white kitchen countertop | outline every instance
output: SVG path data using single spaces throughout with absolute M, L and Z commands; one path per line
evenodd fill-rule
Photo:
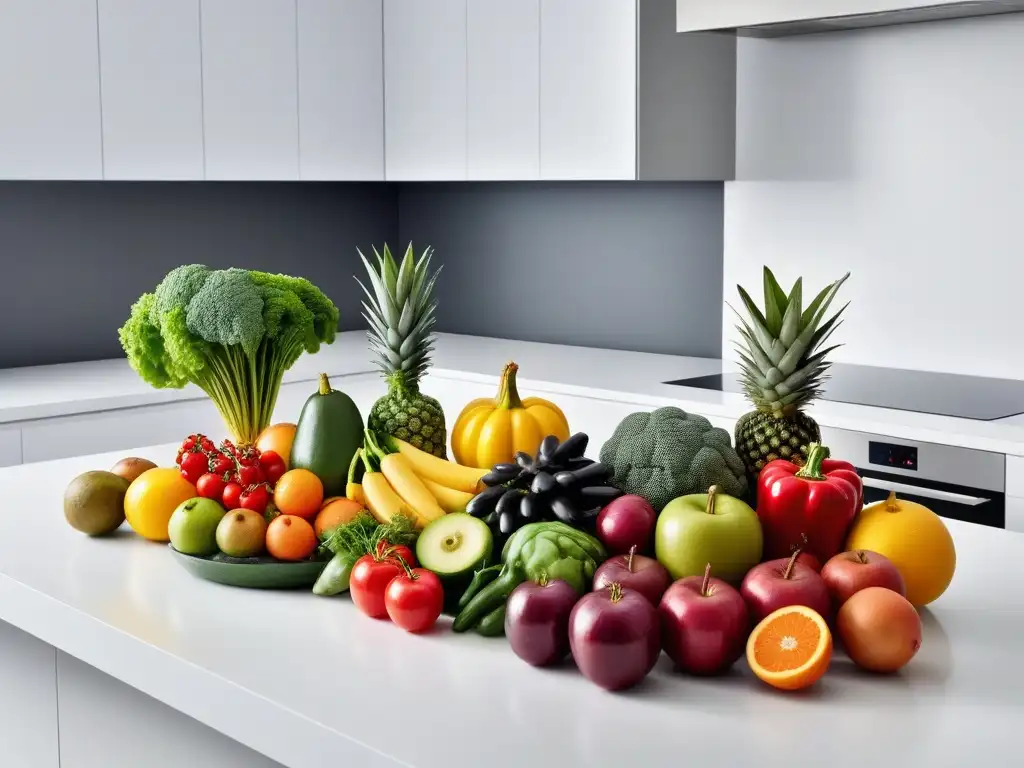
M 496 383 L 503 363 L 514 358 L 520 365 L 519 381 L 536 391 L 572 394 L 652 406 L 675 405 L 694 412 L 734 419 L 751 409 L 743 395 L 665 385 L 664 381 L 722 372 L 720 360 L 557 345 L 439 333 L 432 372 L 434 376 Z M 183 390 L 154 390 L 142 381 L 122 359 L 0 371 L 0 423 L 4 423 L 204 397 L 203 393 L 191 386 Z M 901 438 L 1024 456 L 1024 417 L 987 422 L 819 400 L 808 412 L 822 425 Z M 372 372 L 364 331 L 339 333 L 337 341 L 314 356 L 303 355 L 285 378 L 286 382 L 315 379 L 320 370 L 335 376 Z
M 503 640 L 453 635 L 444 628 L 422 637 L 409 635 L 388 623 L 362 617 L 347 598 L 233 589 L 195 579 L 178 564 L 165 546 L 140 540 L 126 529 L 108 539 L 89 539 L 66 526 L 60 507 L 65 482 L 83 470 L 109 467 L 122 453 L 0 469 L 5 504 L 0 515 L 0 618 L 289 767 L 320 768 L 327 764 L 429 768 L 479 768 L 483 766 L 760 766 L 920 766 L 1011 765 L 1017 758 L 1024 705 L 1024 668 L 1019 659 L 1024 626 L 1024 539 L 994 529 L 948 521 L 958 549 L 958 572 L 948 592 L 924 616 L 923 648 L 905 671 L 887 678 L 860 673 L 839 653 L 823 681 L 800 695 L 775 692 L 754 679 L 742 661 L 723 679 L 693 679 L 672 672 L 665 656 L 640 688 L 614 695 L 592 686 L 570 665 L 550 671 L 533 670 L 514 656 Z M 130 452 L 165 464 L 172 458 L 173 445 Z

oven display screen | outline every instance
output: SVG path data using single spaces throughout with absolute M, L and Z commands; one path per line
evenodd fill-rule
M 875 465 L 913 471 L 918 470 L 918 447 L 898 445 L 873 441 L 869 441 L 869 462 Z

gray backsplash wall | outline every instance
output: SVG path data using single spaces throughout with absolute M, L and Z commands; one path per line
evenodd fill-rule
M 453 184 L 11 182 L 0 182 L 0 368 L 120 357 L 116 331 L 128 315 L 131 303 L 175 266 L 196 261 L 216 267 L 239 266 L 291 273 L 312 279 L 340 306 L 342 330 L 364 328 L 354 275 L 363 272 L 355 250 L 389 242 L 398 255 L 411 239 L 417 250 L 432 243 L 445 270 L 439 284 L 439 330 L 537 341 L 715 357 L 721 355 L 723 191 L 722 184 L 638 183 L 465 183 Z
M 116 333 L 139 294 L 152 289 L 167 271 L 181 264 L 197 262 L 216 267 L 239 266 L 305 276 L 319 286 L 340 306 L 342 330 L 363 327 L 353 274 L 361 267 L 355 250 L 394 238 L 397 231 L 397 188 L 383 184 L 266 183 L 0 182 L 0 368 L 117 357 L 122 355 Z
M 438 329 L 444 331 L 546 342 L 711 357 L 721 356 L 722 311 L 723 185 L 716 184 L 608 182 L 596 183 L 444 183 L 403 184 L 398 195 L 400 244 L 433 245 L 445 269 L 439 282 Z

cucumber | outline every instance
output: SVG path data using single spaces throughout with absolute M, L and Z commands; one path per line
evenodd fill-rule
M 447 581 L 470 577 L 490 557 L 493 547 L 493 537 L 486 523 L 466 513 L 450 513 L 431 522 L 424 528 L 416 542 L 416 557 L 422 566 L 438 575 L 441 579 Z
M 292 447 L 289 467 L 306 469 L 316 474 L 323 484 L 325 498 L 345 494 L 349 468 L 355 451 L 363 444 L 363 420 L 358 408 L 349 396 L 342 392 L 331 389 L 327 374 L 320 374 L 318 391 L 309 397 L 301 410 Z

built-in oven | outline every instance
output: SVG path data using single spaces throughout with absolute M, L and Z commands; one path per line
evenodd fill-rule
M 922 443 L 845 430 L 822 428 L 823 442 L 828 445 L 834 457 L 851 461 L 858 469 L 864 480 L 865 504 L 885 499 L 893 490 L 901 498 L 920 503 L 943 517 L 999 528 L 1006 527 L 1005 490 L 1005 455 L 997 453 L 930 443 Z

